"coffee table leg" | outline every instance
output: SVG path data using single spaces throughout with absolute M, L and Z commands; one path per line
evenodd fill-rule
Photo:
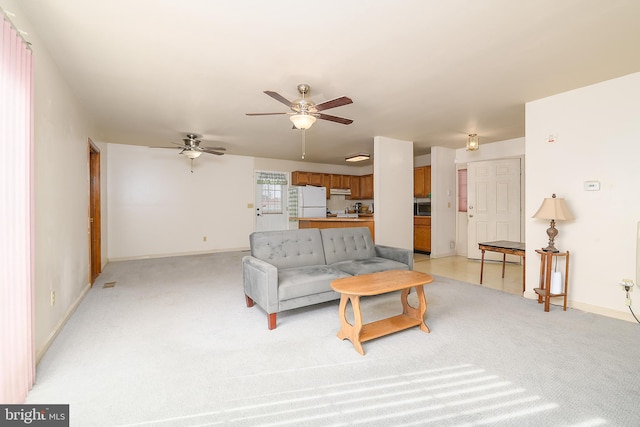
M 418 301 L 418 307 L 416 308 L 412 307 L 408 302 L 408 296 L 410 292 L 410 288 L 403 289 L 401 293 L 401 300 L 403 308 L 403 314 L 420 321 L 420 329 L 425 332 L 429 333 L 430 331 L 428 327 L 424 321 L 424 316 L 426 313 L 427 305 L 423 285 L 414 286 L 416 290 Z
M 360 334 L 362 327 L 362 318 L 360 304 L 360 297 L 356 295 L 342 294 L 341 296 L 339 310 L 339 316 L 341 325 L 337 337 L 343 340 L 348 338 L 352 343 L 354 347 L 361 355 L 365 355 L 360 339 Z M 354 319 L 354 324 L 352 325 L 346 320 L 346 310 L 348 301 L 350 301 L 353 309 Z

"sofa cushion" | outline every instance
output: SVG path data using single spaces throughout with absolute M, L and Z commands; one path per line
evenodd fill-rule
M 361 260 L 352 260 L 342 261 L 331 264 L 331 266 L 351 275 L 358 275 L 374 273 L 389 270 L 407 270 L 409 269 L 408 265 L 400 262 L 378 257 L 374 257 Z
M 376 256 L 375 246 L 368 227 L 355 227 L 353 228 L 333 228 L 321 229 L 320 231 L 324 248 L 324 254 L 327 264 L 331 265 L 339 261 L 354 260 L 362 260 L 374 257 Z
M 250 235 L 250 239 L 251 255 L 271 264 L 279 268 L 290 268 L 308 265 L 326 265 L 321 237 L 318 229 L 298 229 L 294 230 L 255 232 Z
M 312 265 L 310 266 L 282 269 L 278 271 L 278 298 L 280 301 L 331 291 L 330 284 L 332 280 L 351 276 L 349 274 L 337 269 L 324 265 Z

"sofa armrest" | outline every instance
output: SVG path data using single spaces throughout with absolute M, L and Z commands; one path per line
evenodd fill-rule
M 278 290 L 278 269 L 273 265 L 252 256 L 244 256 L 242 260 L 243 276 L 243 285 L 245 294 L 261 307 L 268 313 L 275 313 L 279 311 Z
M 409 270 L 413 270 L 413 251 L 408 249 L 399 248 L 381 245 L 375 245 L 376 255 L 379 257 L 388 259 L 402 263 L 408 265 Z

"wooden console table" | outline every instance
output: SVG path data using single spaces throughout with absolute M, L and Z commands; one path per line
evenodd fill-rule
M 538 303 L 542 303 L 544 300 L 544 311 L 547 312 L 549 311 L 550 298 L 564 296 L 563 310 L 566 311 L 568 286 L 569 264 L 570 251 L 562 252 L 549 252 L 541 250 L 535 250 L 535 252 L 541 255 L 541 261 L 539 287 L 533 290 L 538 294 Z M 553 259 L 557 257 L 565 257 L 565 262 L 564 281 L 562 291 L 561 293 L 551 293 L 551 277 L 553 272 L 552 267 Z
M 361 275 L 332 280 L 331 287 L 341 294 L 339 313 L 341 326 L 337 336 L 342 340 L 349 339 L 360 354 L 364 355 L 363 342 L 412 327 L 419 326 L 421 330 L 428 333 L 429 329 L 424 321 L 427 305 L 423 285 L 433 282 L 433 277 L 427 274 L 411 270 L 391 270 L 382 272 Z M 363 325 L 360 304 L 360 296 L 373 296 L 401 290 L 402 314 Z M 415 288 L 418 299 L 418 308 L 410 306 L 407 299 L 411 288 Z M 350 300 L 353 309 L 354 325 L 350 324 L 346 318 L 346 307 Z
M 504 278 L 506 257 L 507 254 L 520 256 L 523 261 L 523 280 L 522 282 L 523 286 L 522 291 L 525 292 L 526 266 L 526 262 L 525 243 L 520 242 L 500 240 L 498 241 L 479 243 L 479 248 L 482 252 L 480 279 L 480 285 L 483 281 L 483 274 L 485 251 L 497 252 L 503 254 L 502 271 L 502 278 Z

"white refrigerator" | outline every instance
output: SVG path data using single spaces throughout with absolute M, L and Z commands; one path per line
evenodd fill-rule
M 302 187 L 297 187 L 297 216 L 301 218 L 309 218 L 326 217 L 326 187 L 306 186 Z

